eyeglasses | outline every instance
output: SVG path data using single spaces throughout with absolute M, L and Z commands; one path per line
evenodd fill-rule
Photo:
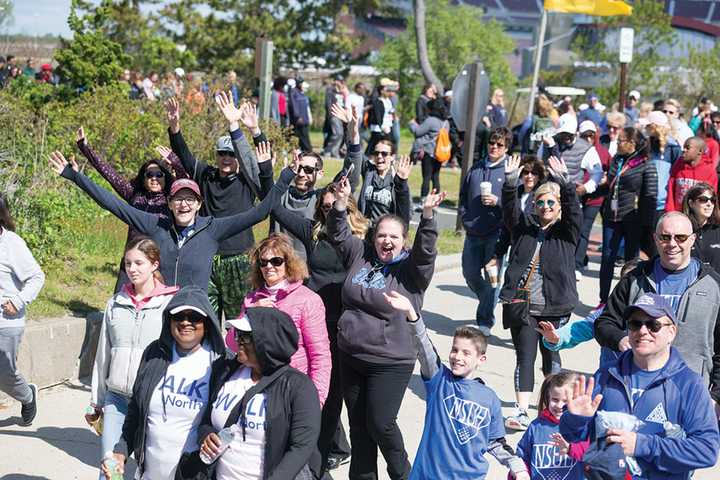
M 679 245 L 687 241 L 689 237 L 694 234 L 674 234 L 676 235 L 668 234 L 658 234 L 657 237 L 659 241 L 663 243 L 667 243 L 674 239 Z
M 301 169 L 306 175 L 311 175 L 315 173 L 317 170 L 317 168 L 309 166 L 303 166 L 301 165 L 300 164 L 298 174 Z
M 269 259 L 265 259 L 259 258 L 258 262 L 261 268 L 265 268 L 270 264 L 275 267 L 278 267 L 284 264 L 285 260 L 283 257 L 273 257 Z
M 149 171 L 145 172 L 145 178 L 150 179 L 159 179 L 164 177 L 164 173 L 161 171 Z
M 551 209 L 556 205 L 556 201 L 554 200 L 538 200 L 534 203 L 536 207 L 541 209 L 546 207 Z
M 172 202 L 178 205 L 182 204 L 183 202 L 187 205 L 193 205 L 197 203 L 198 199 L 194 197 L 185 197 L 177 198 L 179 197 L 175 197 L 171 199 L 171 203 Z
M 631 331 L 638 331 L 644 326 L 652 333 L 658 333 L 663 327 L 672 325 L 672 323 L 667 323 L 661 322 L 656 319 L 646 321 L 636 320 L 633 319 L 628 321 L 628 329 Z
M 489 141 L 488 144 L 488 146 L 496 146 L 499 148 L 504 148 L 506 144 L 495 141 Z
M 716 202 L 716 198 L 702 195 L 695 198 L 694 201 L 700 203 L 706 203 L 711 202 L 709 203 L 715 204 Z
M 375 151 L 374 154 L 379 157 L 388 157 L 392 156 L 392 152 L 390 151 Z
M 245 345 L 252 344 L 253 342 L 253 338 L 252 333 L 238 330 L 236 330 L 235 335 L 235 339 L 238 345 Z
M 204 317 L 197 313 L 191 313 L 181 312 L 177 314 L 170 317 L 172 321 L 176 322 L 187 321 L 193 324 L 200 323 L 204 321 Z

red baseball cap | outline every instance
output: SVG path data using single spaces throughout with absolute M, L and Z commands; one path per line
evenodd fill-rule
M 194 181 L 190 179 L 177 179 L 172 183 L 170 191 L 170 197 L 172 197 L 182 189 L 189 189 L 200 199 L 202 198 L 198 184 Z

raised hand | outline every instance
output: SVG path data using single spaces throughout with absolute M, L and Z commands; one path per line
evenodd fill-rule
M 396 291 L 391 291 L 388 293 L 383 293 L 383 296 L 390 306 L 399 311 L 405 313 L 410 321 L 416 321 L 418 317 L 413 306 L 408 298 L 402 295 Z
M 163 145 L 155 146 L 155 150 L 162 159 L 164 164 L 167 169 L 172 170 L 173 166 L 170 158 L 173 153 L 171 149 Z
M 408 179 L 410 174 L 412 165 L 410 159 L 410 157 L 406 155 L 403 155 L 399 157 L 395 166 L 396 173 L 399 178 L 406 180 Z
M 76 132 L 76 142 L 81 143 L 84 145 L 88 144 L 87 143 L 87 139 L 85 135 L 84 129 L 81 125 Z
M 602 400 L 602 394 L 599 394 L 592 398 L 592 394 L 594 387 L 594 378 L 590 377 L 586 384 L 585 375 L 579 375 L 572 388 L 572 392 L 568 391 L 568 395 L 567 408 L 570 413 L 577 415 L 590 417 L 594 416 Z
M 549 165 L 551 173 L 556 177 L 563 177 L 567 175 L 568 171 L 567 167 L 564 161 L 554 156 L 550 156 L 548 160 Z
M 242 114 L 240 110 L 235 106 L 231 92 L 226 92 L 220 91 L 215 96 L 215 102 L 218 109 L 225 117 L 229 123 L 236 123 L 241 120 Z
M 256 157 L 258 163 L 262 163 L 272 159 L 272 150 L 269 142 L 261 142 L 256 148 Z
M 351 194 L 351 190 L 349 181 L 347 177 L 343 177 L 336 183 L 336 187 L 335 192 L 336 202 L 340 202 L 341 205 L 346 205 L 348 199 Z
M 260 131 L 258 124 L 258 118 L 256 105 L 249 101 L 244 101 L 240 107 L 240 121 L 244 126 L 250 130 L 253 136 L 259 135 Z
M 436 189 L 433 189 L 430 194 L 428 194 L 423 205 L 423 216 L 425 216 L 425 213 L 429 211 L 431 218 L 433 209 L 437 208 L 442 202 L 445 198 L 447 194 L 445 191 L 437 193 Z
M 111 480 L 113 473 L 117 473 L 124 474 L 125 455 L 118 453 L 113 453 L 113 457 L 117 464 L 115 472 L 111 472 L 107 466 L 104 460 L 101 464 L 101 468 L 102 472 L 107 480 Z
M 178 133 L 180 130 L 180 106 L 178 101 L 176 97 L 172 97 L 166 101 L 165 105 L 168 124 L 169 128 L 172 133 Z
M 68 162 L 60 151 L 51 152 L 48 158 L 50 166 L 58 175 L 61 175 L 63 171 L 68 164 Z M 75 172 L 79 172 L 79 168 L 75 160 L 74 155 L 70 155 L 70 164 L 72 168 Z
M 517 172 L 519 168 L 520 164 L 520 155 L 516 153 L 506 159 L 505 166 L 505 174 L 513 174 Z
M 289 166 L 289 167 L 296 175 L 298 172 L 301 159 L 301 150 L 297 149 L 296 149 L 294 150 L 293 151 L 293 157 L 292 161 Z M 285 157 L 284 160 L 285 164 L 284 167 L 288 167 L 287 163 L 287 157 Z
M 541 334 L 547 342 L 555 345 L 559 343 L 560 339 L 555 328 L 553 324 L 547 321 L 539 321 L 538 324 L 539 328 L 534 329 Z
M 558 448 L 561 455 L 567 455 L 569 451 L 570 443 L 566 441 L 564 437 L 559 433 L 553 433 L 551 436 L 551 443 Z
M 353 113 L 351 108 L 345 108 L 341 107 L 338 103 L 331 104 L 331 115 L 345 123 L 352 121 L 353 117 Z

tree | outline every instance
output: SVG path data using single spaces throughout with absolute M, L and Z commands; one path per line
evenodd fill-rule
M 477 60 L 482 62 L 493 86 L 506 88 L 514 85 L 515 80 L 506 58 L 512 51 L 515 43 L 504 33 L 502 25 L 494 21 L 483 21 L 481 10 L 475 7 L 451 5 L 448 0 L 430 0 L 427 4 L 426 22 L 428 59 L 439 79 L 445 85 L 450 84 L 464 64 Z M 423 81 L 423 76 L 418 68 L 416 37 L 413 29 L 408 29 L 396 38 L 386 42 L 373 65 L 385 74 L 398 78 L 404 92 L 418 91 Z M 410 102 L 403 102 L 403 113 L 406 118 L 412 118 Z M 413 24 L 414 19 L 409 19 L 409 25 Z
M 421 70 L 426 82 L 436 85 L 441 93 L 444 89 L 444 85 L 437 77 L 433 70 L 428 57 L 427 41 L 425 25 L 425 4 L 424 0 L 414 0 L 414 21 L 417 50 L 417 55 Z
M 659 51 L 660 46 L 671 46 L 676 43 L 676 36 L 671 25 L 671 16 L 664 11 L 664 3 L 653 0 L 638 0 L 634 2 L 632 16 L 596 17 L 594 28 L 587 30 L 576 38 L 572 48 L 579 59 L 588 62 L 606 63 L 618 68 L 618 52 L 617 41 L 609 41 L 611 35 L 616 35 L 620 27 L 630 27 L 634 29 L 634 51 L 633 60 L 628 66 L 628 84 L 630 88 L 639 88 L 643 96 L 652 96 L 660 93 L 669 82 L 673 74 L 668 68 L 660 69 L 661 66 L 671 67 Z M 610 85 L 596 89 L 599 96 L 610 101 L 618 98 L 619 86 L 616 81 Z
M 701 97 L 706 97 L 714 99 L 720 98 L 720 70 L 720 43 L 716 43 L 713 49 L 703 52 L 696 49 L 691 49 L 684 66 L 689 70 L 690 79 L 690 90 L 687 92 L 695 96 L 696 101 Z

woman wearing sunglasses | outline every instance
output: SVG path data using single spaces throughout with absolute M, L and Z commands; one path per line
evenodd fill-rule
M 229 320 L 233 334 L 231 347 L 237 351 L 236 358 L 225 358 L 214 365 L 210 382 L 211 388 L 209 405 L 199 429 L 199 439 L 202 453 L 213 460 L 207 476 L 186 475 L 183 468 L 179 473 L 178 479 L 213 478 L 217 480 L 231 480 L 242 479 L 313 480 L 320 477 L 319 455 L 315 455 L 320 427 L 320 407 L 316 390 L 308 377 L 290 366 L 301 336 L 289 315 L 275 308 L 253 307 L 245 310 L 239 319 Z M 218 432 L 234 425 L 238 428 L 227 449 L 222 450 L 223 445 Z
M 534 367 L 538 346 L 542 356 L 542 369 L 545 376 L 558 372 L 561 366 L 559 353 L 548 351 L 541 342 L 542 337 L 536 330 L 539 321 L 550 322 L 556 329 L 567 321 L 578 300 L 575 276 L 575 252 L 582 222 L 582 213 L 575 191 L 575 184 L 568 179 L 568 172 L 565 163 L 555 157 L 549 157 L 549 173 L 555 181 L 546 182 L 535 189 L 533 202 L 534 210 L 532 214 L 526 214 L 521 210 L 516 188 L 520 163 L 519 156 L 506 160 L 506 179 L 503 188 L 503 216 L 506 226 L 511 233 L 512 245 L 509 262 L 500 296 L 503 303 L 503 328 L 510 329 L 516 354 L 515 389 L 517 402 L 515 414 L 506 419 L 506 428 L 524 431 L 531 422 L 527 412 L 534 385 Z
M 379 447 L 386 461 L 389 476 L 392 480 L 408 478 L 410 467 L 401 432 L 396 422 L 397 414 L 412 373 L 417 354 L 406 323 L 405 314 L 394 309 L 386 302 L 384 294 L 396 291 L 409 298 L 416 311 L 420 311 L 425 293 L 433 275 L 436 256 L 437 226 L 433 211 L 446 196 L 432 192 L 427 196 L 412 249 L 406 249 L 408 225 L 396 215 L 384 215 L 379 218 L 371 240 L 364 241 L 353 234 L 348 217 L 349 182 L 344 178 L 336 191 L 334 207 L 328 213 L 327 228 L 328 238 L 335 247 L 348 273 L 342 288 L 343 311 L 339 319 L 338 344 L 344 396 L 348 411 L 351 441 L 350 479 L 377 478 L 377 451 Z
M 170 189 L 168 202 L 170 213 L 169 217 L 155 215 L 130 206 L 82 174 L 74 160 L 69 164 L 60 151 L 50 153 L 49 162 L 57 174 L 73 182 L 88 194 L 94 201 L 130 226 L 153 239 L 161 250 L 161 272 L 168 285 L 196 285 L 207 291 L 214 256 L 222 241 L 247 229 L 266 218 L 273 207 L 279 202 L 295 175 L 291 168 L 285 168 L 263 201 L 246 211 L 225 217 L 201 216 L 202 197 L 198 184 L 189 179 L 175 180 Z
M 171 185 L 174 179 L 188 177 L 178 158 L 169 148 L 161 146 L 155 149 L 163 160 L 149 160 L 141 165 L 135 178 L 129 180 L 117 172 L 115 168 L 101 157 L 88 143 L 83 126 L 76 131 L 76 142 L 80 151 L 90 163 L 128 204 L 140 210 L 155 214 L 169 216 L 168 199 Z M 125 271 L 124 261 L 121 261 L 115 289 L 116 294 L 128 281 L 128 277 Z M 130 225 L 126 242 L 126 247 L 138 236 L 143 236 Z
M 290 365 L 310 377 L 317 389 L 321 406 L 325 401 L 328 393 L 331 371 L 330 349 L 325 319 L 325 310 L 322 299 L 302 283 L 308 276 L 307 266 L 294 249 L 288 236 L 283 234 L 272 234 L 260 242 L 250 254 L 251 266 L 249 277 L 250 284 L 253 289 L 246 297 L 243 305 L 244 309 L 255 307 L 271 307 L 287 313 L 293 321 L 299 333 L 298 346 L 290 361 Z M 234 329 L 230 328 L 225 340 L 233 351 L 238 351 L 234 339 Z
M 152 480 L 169 480 L 175 478 L 176 469 L 182 456 L 198 450 L 198 426 L 208 403 L 210 375 L 214 361 L 222 361 L 226 351 L 218 320 L 209 302 L 206 292 L 195 286 L 181 288 L 163 310 L 163 322 L 160 336 L 145 349 L 139 366 L 121 436 L 113 451 L 120 472 L 124 471 L 124 463 L 132 452 L 139 466 L 136 478 Z M 112 472 L 105 461 L 102 468 L 106 478 L 110 480 Z
M 692 248 L 692 255 L 705 263 L 709 263 L 716 271 L 720 271 L 720 223 L 720 211 L 717 205 L 717 196 L 713 187 L 706 183 L 700 183 L 689 189 L 683 200 L 682 211 L 691 219 L 696 236 L 695 242 Z

